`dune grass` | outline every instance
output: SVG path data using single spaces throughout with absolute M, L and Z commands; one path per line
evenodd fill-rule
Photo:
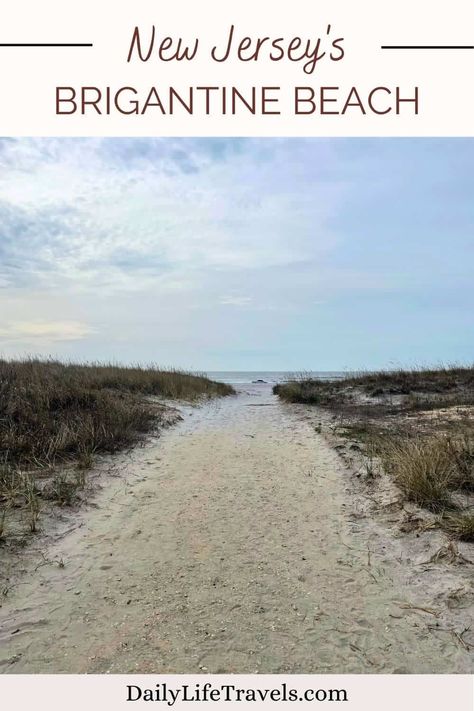
M 22 361 L 0 360 L 0 538 L 5 535 L 7 509 L 22 509 L 26 512 L 29 530 L 35 530 L 39 509 L 39 499 L 49 499 L 63 505 L 72 503 L 77 489 L 84 486 L 84 471 L 91 466 L 95 455 L 115 452 L 134 446 L 148 433 L 166 423 L 167 410 L 161 400 L 178 400 L 195 401 L 201 398 L 229 395 L 234 391 L 230 386 L 212 381 L 204 376 L 173 370 L 163 370 L 156 367 L 123 367 L 113 364 L 79 364 L 29 359 Z
M 472 418 L 472 406 L 474 402 L 474 367 L 454 367 L 426 368 L 359 373 L 332 381 L 323 381 L 303 376 L 275 386 L 274 391 L 284 402 L 303 403 L 324 407 L 346 419 L 343 434 L 359 441 L 367 456 L 376 457 L 385 472 L 390 474 L 406 499 L 439 515 L 440 524 L 450 536 L 463 540 L 473 541 L 474 518 L 469 497 L 474 493 L 474 426 Z
M 462 387 L 469 387 L 474 388 L 474 366 L 451 366 L 447 365 L 435 368 L 423 367 L 408 369 L 397 369 L 361 372 L 347 376 L 340 381 L 346 385 L 362 387 L 365 392 L 373 394 L 373 389 L 380 391 L 392 394 L 408 394 L 412 392 L 426 392 L 431 393 L 444 392 Z
M 346 401 L 356 392 L 372 397 L 396 395 L 411 395 L 416 394 L 432 396 L 438 402 L 442 402 L 444 397 L 452 397 L 462 393 L 474 395 L 474 366 L 443 366 L 438 368 L 417 368 L 406 370 L 400 369 L 362 372 L 334 380 L 322 380 L 303 376 L 275 386 L 274 391 L 280 398 L 289 402 L 300 402 L 310 404 L 328 404 Z
M 379 455 L 385 470 L 392 474 L 396 482 L 407 498 L 420 506 L 438 513 L 455 507 L 451 496 L 452 490 L 456 488 L 457 475 L 455 462 L 452 457 L 450 449 L 443 437 L 433 437 L 428 439 L 417 438 L 404 440 L 388 439 L 379 451 Z
M 171 370 L 167 371 L 152 367 L 121 367 L 117 365 L 81 365 L 31 359 L 24 361 L 0 361 L 0 450 L 4 464 L 28 466 L 50 465 L 61 459 L 82 459 L 92 452 L 113 452 L 133 444 L 140 433 L 148 432 L 157 422 L 159 410 L 146 396 L 155 396 L 162 399 L 183 399 L 192 401 L 204 396 L 228 395 L 232 390 L 229 386 L 211 381 L 203 376 Z
M 474 542 L 474 513 L 470 512 L 457 512 L 445 514 L 440 521 L 444 529 L 454 538 L 468 542 Z

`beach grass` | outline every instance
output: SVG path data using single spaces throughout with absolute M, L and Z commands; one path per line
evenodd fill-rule
M 455 395 L 458 403 L 463 397 L 474 398 L 474 366 L 442 366 L 438 368 L 422 368 L 385 370 L 354 373 L 335 380 L 323 380 L 303 375 L 275 386 L 274 391 L 280 398 L 289 402 L 299 402 L 311 404 L 326 404 L 347 401 L 353 394 L 358 392 L 369 397 L 396 396 L 418 396 L 419 400 L 418 404 L 423 404 L 425 395 L 437 404 L 449 401 Z
M 407 499 L 423 507 L 435 512 L 440 512 L 454 508 L 451 492 L 456 488 L 456 465 L 444 438 L 435 436 L 427 439 L 419 438 L 404 439 L 388 438 L 382 447 L 377 451 L 386 470 L 393 475 L 395 481 L 404 493 Z
M 204 376 L 173 370 L 163 370 L 156 367 L 125 367 L 109 364 L 77 364 L 32 359 L 23 361 L 0 361 L 0 448 L 3 464 L 27 466 L 51 465 L 62 459 L 85 460 L 90 452 L 113 452 L 133 444 L 139 435 L 152 429 L 158 422 L 160 410 L 149 396 L 163 399 L 195 401 L 200 398 L 226 395 L 233 391 L 228 385 L 211 381 Z
M 468 542 L 474 542 L 474 512 L 456 512 L 446 514 L 441 518 L 442 527 L 454 538 Z
M 147 433 L 158 430 L 169 422 L 168 400 L 195 402 L 203 398 L 229 395 L 234 391 L 230 386 L 210 380 L 204 376 L 172 369 L 166 370 L 153 366 L 124 367 L 116 364 L 81 364 L 31 358 L 22 361 L 0 360 L 0 538 L 5 536 L 7 525 L 5 511 L 22 507 L 26 512 L 30 531 L 36 530 L 40 500 L 51 500 L 63 505 L 71 504 L 77 492 L 85 483 L 84 471 L 91 467 L 97 454 L 111 454 L 131 447 L 141 441 Z
M 440 516 L 441 527 L 452 537 L 467 541 L 473 541 L 474 445 L 474 366 L 443 366 L 438 368 L 420 368 L 356 373 L 336 380 L 328 381 L 303 376 L 275 386 L 273 391 L 284 401 L 290 403 L 302 403 L 325 408 L 344 423 L 338 433 L 360 443 L 363 452 L 372 462 L 375 457 L 382 469 L 391 476 L 405 499 Z

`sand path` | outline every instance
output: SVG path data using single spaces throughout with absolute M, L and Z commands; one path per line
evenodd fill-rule
M 389 561 L 368 560 L 367 542 L 345 512 L 349 510 L 347 476 L 336 454 L 297 409 L 279 404 L 267 385 L 242 389 L 239 395 L 186 411 L 184 421 L 144 448 L 135 450 L 126 460 L 126 476 L 111 478 L 86 510 L 79 513 L 80 526 L 47 546 L 48 560 L 64 559 L 64 568 L 46 563 L 30 574 L 5 598 L 0 613 L 0 669 L 5 672 L 433 672 L 463 670 L 463 653 L 429 632 L 418 615 L 401 613 L 399 603 L 408 597 Z

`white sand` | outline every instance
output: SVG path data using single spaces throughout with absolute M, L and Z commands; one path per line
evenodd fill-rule
M 412 563 L 394 557 L 394 545 L 383 546 L 383 529 L 356 520 L 353 482 L 336 452 L 315 431 L 311 420 L 302 409 L 281 405 L 264 384 L 196 409 L 185 409 L 185 420 L 145 447 L 115 459 L 125 468 L 120 477 L 107 477 L 91 505 L 69 517 L 70 533 L 62 536 L 45 535 L 37 541 L 49 561 L 64 559 L 65 567 L 44 563 L 33 546 L 23 559 L 27 570 L 3 601 L 0 611 L 0 669 L 5 672 L 438 672 L 473 671 L 472 655 L 450 634 L 429 629 L 441 619 L 429 612 L 404 608 L 405 603 L 433 608 L 431 590 L 413 583 Z

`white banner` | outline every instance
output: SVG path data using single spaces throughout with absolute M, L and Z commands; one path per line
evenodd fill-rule
M 215 709 L 227 708 L 229 703 L 250 706 L 255 709 L 276 707 L 301 708 L 302 703 L 307 708 L 323 705 L 353 711 L 419 711 L 424 708 L 433 711 L 473 711 L 473 690 L 472 679 L 466 675 L 452 676 L 417 675 L 409 676 L 387 675 L 280 675 L 75 675 L 11 676 L 2 678 L 2 709 L 34 709 L 38 711 L 80 711 L 95 709 L 115 711 L 137 708 L 172 708 L 176 711 L 204 703 Z
M 269 0 L 234 0 L 219 3 L 214 0 L 177 0 L 168 4 L 147 0 L 125 3 L 91 0 L 68 4 L 60 0 L 24 0 L 10 5 L 3 17 L 0 38 L 1 83 L 0 133 L 4 135 L 67 135 L 257 136 L 342 136 L 473 135 L 474 93 L 471 79 L 474 56 L 474 6 L 470 0 L 453 0 L 449 5 L 422 0 L 382 3 L 378 0 L 318 0 L 294 0 L 290 3 L 276 3 Z

